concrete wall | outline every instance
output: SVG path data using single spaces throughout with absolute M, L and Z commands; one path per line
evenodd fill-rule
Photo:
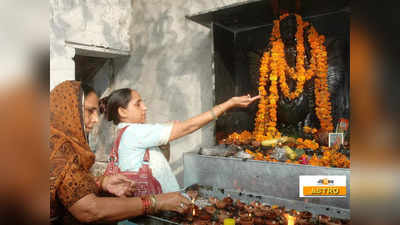
M 75 66 L 72 58 L 75 56 L 77 46 L 84 48 L 89 48 L 94 55 L 98 52 L 111 51 L 114 53 L 130 51 L 130 43 L 129 30 L 131 18 L 131 0 L 50 0 L 50 70 L 51 74 L 50 85 L 50 90 L 59 83 L 65 80 L 75 80 Z M 74 43 L 73 47 L 65 42 Z
M 132 23 L 130 28 L 131 42 L 131 55 L 129 59 L 114 59 L 114 78 L 110 88 L 105 91 L 105 95 L 115 89 L 129 87 L 137 90 L 141 95 L 148 109 L 148 123 L 165 122 L 173 120 L 184 120 L 203 112 L 207 111 L 214 106 L 214 80 L 211 62 L 212 57 L 211 53 L 212 43 L 211 33 L 209 29 L 184 18 L 187 15 L 235 3 L 241 1 L 179 0 L 132 0 Z M 196 132 L 171 143 L 171 166 L 180 184 L 183 185 L 183 153 L 195 150 L 201 145 L 209 145 L 214 144 L 214 129 L 215 123 L 212 123 Z M 96 151 L 96 157 L 99 161 L 106 160 L 111 144 L 110 138 L 115 135 L 114 126 L 109 122 L 102 120 L 93 134 L 93 144 Z M 95 170 L 101 174 L 100 162 Z

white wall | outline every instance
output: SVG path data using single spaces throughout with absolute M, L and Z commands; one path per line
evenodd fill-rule
M 130 43 L 129 30 L 131 18 L 131 0 L 50 0 L 50 90 L 59 83 L 65 80 L 75 80 L 75 70 L 73 58 L 75 55 L 75 49 L 67 46 L 66 42 L 71 42 L 84 47 L 90 46 L 92 51 L 103 51 L 108 49 L 125 52 L 130 50 Z

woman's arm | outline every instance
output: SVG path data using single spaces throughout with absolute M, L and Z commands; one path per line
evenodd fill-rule
M 78 220 L 85 223 L 96 222 L 105 222 L 118 221 L 138 216 L 143 214 L 143 206 L 141 198 L 136 197 L 132 198 L 97 197 L 95 194 L 90 194 L 75 202 L 69 209 L 70 213 Z M 181 193 L 174 192 L 156 195 L 156 211 L 160 210 L 163 211 L 175 211 L 183 213 L 191 202 L 180 194 Z M 184 207 L 181 206 L 182 202 Z
M 179 122 L 174 122 L 169 140 L 170 141 L 177 139 L 193 132 L 197 130 L 210 122 L 215 119 L 229 109 L 235 107 L 246 107 L 250 104 L 256 100 L 260 98 L 260 96 L 256 96 L 251 98 L 250 95 L 245 95 L 247 96 L 234 97 L 223 103 L 212 108 L 211 110 L 191 118 L 185 121 Z
M 116 198 L 98 197 L 93 194 L 89 194 L 79 200 L 70 207 L 69 210 L 72 215 L 81 222 L 86 223 L 106 221 L 116 221 L 121 220 L 132 217 L 138 216 L 142 214 L 142 202 L 140 198 Z
M 100 190 L 101 191 L 113 194 L 119 197 L 131 197 L 135 189 L 135 183 L 131 180 L 121 174 L 112 174 L 114 175 L 109 175 L 107 176 L 103 175 L 96 177 L 95 178 L 96 183 Z

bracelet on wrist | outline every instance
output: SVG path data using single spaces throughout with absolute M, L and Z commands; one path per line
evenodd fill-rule
M 151 196 L 144 196 L 142 197 L 141 197 L 143 208 L 143 214 L 147 215 L 151 214 L 155 212 L 155 206 L 152 206 L 156 204 L 155 197 L 153 201 Z
M 147 196 L 143 196 L 142 198 L 141 196 L 142 204 L 142 211 L 144 215 L 147 215 L 148 213 L 149 206 L 147 198 Z
M 150 197 L 152 204 L 151 206 L 152 210 L 153 213 L 157 213 L 158 212 L 157 205 L 157 201 L 155 195 L 151 195 Z

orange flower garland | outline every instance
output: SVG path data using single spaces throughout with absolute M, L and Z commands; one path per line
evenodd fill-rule
M 333 130 L 331 111 L 330 95 L 327 83 L 327 73 L 328 69 L 326 48 L 323 44 L 325 41 L 325 37 L 318 34 L 314 27 L 307 22 L 303 22 L 301 16 L 296 15 L 297 29 L 296 35 L 297 43 L 296 49 L 297 51 L 295 68 L 289 67 L 285 59 L 284 44 L 281 38 L 280 31 L 279 22 L 290 14 L 283 14 L 279 19 L 274 21 L 274 25 L 270 39 L 272 47 L 270 51 L 264 52 L 261 61 L 259 77 L 259 93 L 261 97 L 258 106 L 255 122 L 255 128 L 253 134 L 247 131 L 245 131 L 240 134 L 235 132 L 227 138 L 227 142 L 239 144 L 245 143 L 249 143 L 253 138 L 259 142 L 274 138 L 279 138 L 281 135 L 276 127 L 277 121 L 277 103 L 279 99 L 278 90 L 278 81 L 282 94 L 290 99 L 296 99 L 303 91 L 305 82 L 315 77 L 314 82 L 314 88 L 316 106 L 315 110 L 320 123 L 321 130 L 329 132 Z M 304 154 L 297 160 L 287 160 L 287 163 L 292 163 L 297 164 L 304 163 L 303 158 L 307 158 L 309 164 L 315 166 L 320 166 L 346 168 L 350 168 L 350 162 L 347 157 L 336 150 L 324 146 L 320 146 L 314 140 L 302 139 L 300 138 L 296 140 L 295 147 L 301 149 L 309 148 L 315 150 L 319 148 L 323 149 L 323 155 L 320 159 L 315 153 L 311 158 Z M 304 40 L 304 28 L 310 26 L 308 33 L 307 40 L 310 44 L 311 50 L 311 56 L 308 70 L 304 66 L 305 55 Z M 269 154 L 265 155 L 259 150 L 253 151 L 246 149 L 246 153 L 250 154 L 255 160 L 261 160 L 273 162 L 279 161 L 274 159 Z M 286 82 L 287 76 L 296 81 L 296 88 L 291 92 Z M 314 134 L 318 131 L 314 128 L 306 126 L 302 128 L 305 133 Z
M 258 106 L 259 108 L 256 115 L 254 135 L 256 140 L 259 141 L 275 138 L 279 138 L 281 134 L 276 128 L 277 118 L 277 102 L 279 98 L 278 91 L 278 77 L 281 91 L 288 99 L 296 99 L 303 91 L 305 82 L 316 76 L 315 81 L 315 88 L 316 114 L 320 122 L 321 129 L 328 132 L 333 130 L 331 111 L 331 104 L 329 100 L 330 96 L 327 83 L 327 54 L 325 46 L 323 44 L 325 39 L 323 35 L 319 35 L 312 25 L 309 31 L 308 38 L 311 48 L 311 56 L 309 68 L 306 70 L 304 67 L 304 60 L 305 52 L 303 36 L 304 32 L 304 28 L 310 25 L 308 22 L 303 22 L 301 16 L 296 14 L 297 30 L 296 35 L 297 43 L 296 47 L 297 51 L 296 62 L 296 68 L 289 67 L 285 59 L 284 44 L 281 38 L 279 22 L 289 15 L 287 13 L 280 16 L 279 20 L 274 20 L 274 25 L 270 39 L 272 47 L 270 51 L 264 52 L 261 62 L 259 81 L 259 91 L 261 98 Z M 286 82 L 286 74 L 296 81 L 296 86 L 295 91 L 291 92 Z M 266 88 L 268 79 L 270 82 L 268 99 Z
M 284 46 L 278 42 L 273 42 L 273 46 L 271 52 L 271 58 L 272 58 L 270 66 L 271 68 L 271 72 L 269 77 L 270 83 L 269 91 L 270 93 L 267 104 L 269 111 L 268 115 L 269 121 L 267 125 L 267 131 L 266 133 L 267 139 L 276 138 L 280 138 L 280 133 L 276 130 L 277 114 L 277 102 L 279 98 L 277 84 L 278 84 L 277 79 L 279 74 L 283 72 L 282 70 L 281 63 L 282 55 L 279 49 L 283 49 Z
M 312 54 L 316 55 L 317 66 L 316 77 L 314 81 L 314 88 L 316 108 L 315 107 L 316 114 L 320 121 L 321 130 L 331 132 L 333 128 L 331 113 L 331 104 L 329 100 L 330 94 L 328 89 L 327 78 L 328 67 L 327 60 L 327 53 L 326 48 L 323 44 L 326 38 L 322 35 L 318 35 L 318 34 L 314 27 L 311 27 L 309 36 L 309 40 L 312 48 Z
M 248 131 L 246 130 L 239 134 L 235 132 L 228 136 L 227 140 L 225 141 L 228 143 L 242 144 L 251 142 L 252 136 L 252 134 Z
M 297 144 L 297 148 L 302 149 L 304 149 L 308 148 L 313 150 L 317 150 L 319 148 L 319 144 L 312 140 L 307 139 L 303 140 L 302 138 L 299 138 L 296 140 Z
M 296 84 L 296 88 L 294 92 L 290 92 L 289 88 L 286 81 L 285 71 L 280 72 L 279 76 L 280 78 L 280 86 L 283 94 L 288 98 L 293 99 L 297 97 L 302 93 L 305 81 L 306 81 L 304 65 L 304 59 L 305 51 L 303 37 L 303 22 L 301 16 L 297 15 L 296 14 L 297 30 L 296 35 L 297 43 L 296 48 L 297 52 L 296 61 L 296 73 L 294 69 L 289 67 L 284 57 L 284 45 L 281 39 L 276 40 L 280 42 L 283 47 L 280 51 L 283 56 L 280 63 L 284 68 L 279 68 L 286 70 L 291 77 L 295 80 L 297 80 Z
M 315 154 L 311 157 L 308 156 L 304 154 L 299 157 L 299 158 L 303 158 L 304 157 L 309 159 L 308 164 L 308 165 L 317 166 L 331 167 L 344 168 L 350 168 L 350 160 L 344 155 L 340 153 L 335 150 L 330 149 L 326 149 L 324 152 L 322 157 L 320 158 Z M 258 151 L 252 151 L 246 148 L 245 152 L 251 155 L 253 160 L 259 160 L 273 162 L 280 162 L 269 155 L 264 155 L 262 152 Z M 300 160 L 290 160 L 288 159 L 285 163 L 300 164 Z
M 260 99 L 258 107 L 259 109 L 256 115 L 255 124 L 255 129 L 254 134 L 256 141 L 260 141 L 264 139 L 264 135 L 266 120 L 267 116 L 266 115 L 266 97 L 267 93 L 265 89 L 268 74 L 269 70 L 269 52 L 265 52 L 261 60 L 260 72 L 259 85 L 259 89 Z
M 303 36 L 305 27 L 309 26 L 308 22 L 304 23 L 300 15 L 296 14 L 297 30 L 296 35 L 297 43 L 296 48 L 297 52 L 296 61 L 296 69 L 289 67 L 284 58 L 285 52 L 284 54 L 284 45 L 280 37 L 279 23 L 282 19 L 286 18 L 289 14 L 285 14 L 280 17 L 280 20 L 275 20 L 272 34 L 271 41 L 279 42 L 279 45 L 283 46 L 282 48 L 277 48 L 277 51 L 275 55 L 281 55 L 283 58 L 278 63 L 280 71 L 279 72 L 280 85 L 282 93 L 287 97 L 291 99 L 295 99 L 302 93 L 305 82 L 313 77 L 314 73 L 316 67 L 314 57 L 310 60 L 311 64 L 309 69 L 305 70 L 304 65 L 305 48 L 304 47 L 304 40 Z M 289 88 L 286 82 L 285 71 L 289 74 L 290 77 L 297 81 L 295 91 L 290 92 Z M 284 69 L 284 71 L 281 70 Z

